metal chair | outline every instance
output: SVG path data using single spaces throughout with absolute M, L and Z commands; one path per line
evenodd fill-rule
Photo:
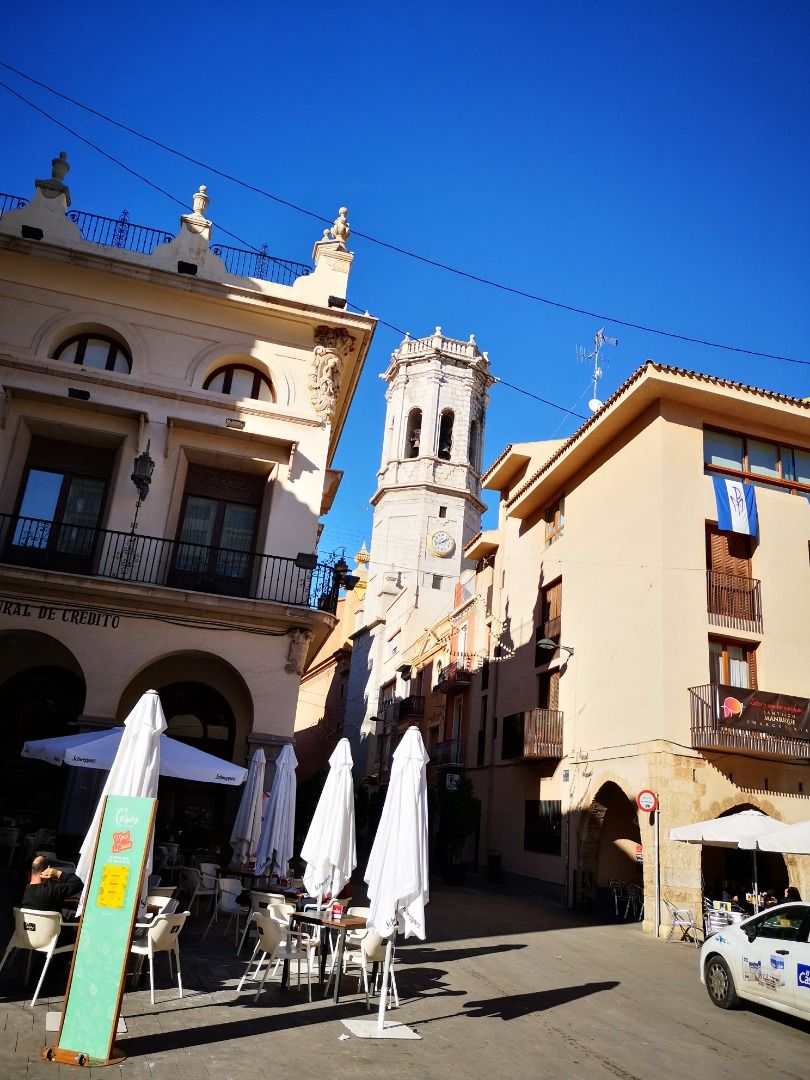
M 149 958 L 151 1003 L 155 1005 L 154 984 L 154 954 L 164 951 L 168 953 L 169 971 L 173 976 L 171 958 L 174 954 L 177 970 L 179 997 L 183 996 L 179 948 L 179 936 L 183 926 L 190 913 L 186 911 L 178 914 L 164 914 L 158 915 L 148 929 L 145 941 L 134 941 L 130 947 L 130 951 L 140 958 L 140 964 L 145 956 Z
M 699 947 L 698 933 L 695 924 L 694 916 L 691 910 L 687 908 L 677 908 L 671 901 L 664 899 L 663 902 L 671 918 L 671 925 L 665 943 L 670 943 L 676 930 L 680 930 L 680 937 L 676 941 L 689 943 Z
M 26 983 L 29 977 L 33 952 L 45 953 L 45 962 L 31 1004 L 33 1009 L 39 995 L 51 958 L 58 953 L 72 952 L 75 947 L 75 941 L 58 947 L 57 942 L 63 924 L 59 912 L 49 912 L 14 907 L 15 931 L 7 946 L 0 965 L 1 971 L 13 950 L 17 949 L 30 951 L 26 971 Z
M 610 879 L 609 883 L 613 897 L 615 917 L 619 918 L 625 912 L 628 900 L 627 886 L 624 881 L 616 879 Z

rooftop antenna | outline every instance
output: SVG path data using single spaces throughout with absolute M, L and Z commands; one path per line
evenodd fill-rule
M 590 410 L 593 414 L 602 406 L 602 402 L 597 396 L 597 388 L 598 380 L 603 376 L 603 370 L 601 364 L 601 350 L 606 345 L 619 346 L 618 339 L 606 335 L 604 326 L 594 334 L 594 348 L 592 352 L 586 353 L 584 347 L 578 347 L 578 357 L 580 361 L 591 360 L 593 364 L 592 373 L 592 397 L 588 404 Z

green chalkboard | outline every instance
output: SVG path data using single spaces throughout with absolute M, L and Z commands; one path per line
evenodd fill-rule
M 109 1061 L 115 1035 L 131 938 L 139 901 L 144 862 L 152 832 L 156 799 L 110 795 L 106 800 L 63 1012 L 57 1047 L 89 1056 L 91 1064 Z

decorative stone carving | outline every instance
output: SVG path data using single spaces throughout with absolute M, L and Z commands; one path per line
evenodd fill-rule
M 308 384 L 311 391 L 311 401 L 317 412 L 328 424 L 334 415 L 340 390 L 343 363 L 355 344 L 355 339 L 343 328 L 321 326 L 316 328 L 312 370 Z
M 295 628 L 288 631 L 288 635 L 291 639 L 285 671 L 289 673 L 302 674 L 311 635 L 310 631 L 302 629 Z
M 70 196 L 68 187 L 62 182 L 70 168 L 67 158 L 67 152 L 61 151 L 58 157 L 52 159 L 52 174 L 50 179 L 36 180 L 35 185 L 45 198 L 53 199 L 60 195 L 65 195 L 66 206 L 70 207 Z
M 207 194 L 207 189 L 206 185 L 200 185 L 198 191 L 194 193 L 192 200 L 193 210 L 192 214 L 181 215 L 181 226 L 185 226 L 192 234 L 203 237 L 210 243 L 212 222 L 205 217 L 205 211 L 210 200 Z
M 342 250 L 346 250 L 346 245 L 350 235 L 350 227 L 347 218 L 348 209 L 345 207 L 340 207 L 338 217 L 333 224 L 331 231 L 331 237 L 340 244 Z

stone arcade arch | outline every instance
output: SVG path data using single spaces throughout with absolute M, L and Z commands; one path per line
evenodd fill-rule
M 600 788 L 590 804 L 582 813 L 579 835 L 579 868 L 578 903 L 588 903 L 604 914 L 613 912 L 610 894 L 610 880 L 615 879 L 643 886 L 643 868 L 636 860 L 636 846 L 642 842 L 635 801 L 614 781 L 606 781 Z

